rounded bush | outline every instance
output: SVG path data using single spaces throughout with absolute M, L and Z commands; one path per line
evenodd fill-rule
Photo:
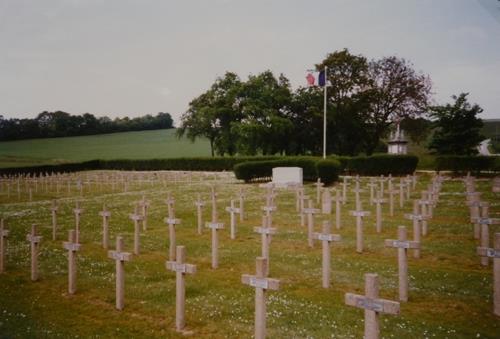
M 332 159 L 324 159 L 316 162 L 316 166 L 317 174 L 320 179 L 325 185 L 329 185 L 338 180 L 339 175 L 341 171 L 341 164 L 338 160 Z

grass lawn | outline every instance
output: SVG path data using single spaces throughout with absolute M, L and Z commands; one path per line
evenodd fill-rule
M 166 130 L 161 130 L 130 132 L 74 137 L 39 139 L 22 140 L 18 141 L 0 142 L 0 167 L 28 166 L 42 164 L 50 164 L 64 162 L 74 162 L 97 159 L 136 159 L 169 158 L 199 156 L 210 156 L 210 147 L 208 141 L 199 138 L 194 144 L 185 138 L 178 140 L 175 135 L 175 128 Z
M 65 184 L 58 197 L 60 205 L 58 239 L 51 241 L 50 199 L 57 197 L 53 186 L 47 193 L 41 184 L 31 203 L 25 192 L 7 197 L 5 184 L 0 192 L 0 213 L 10 231 L 6 272 L 0 275 L 0 337 L 38 338 L 43 337 L 93 337 L 114 338 L 182 337 L 175 332 L 175 274 L 164 269 L 168 253 L 168 230 L 163 221 L 167 210 L 164 201 L 169 190 L 175 199 L 176 216 L 183 221 L 177 228 L 177 245 L 186 245 L 186 262 L 197 265 L 197 273 L 186 277 L 186 325 L 194 338 L 247 338 L 253 335 L 254 289 L 241 283 L 241 274 L 255 272 L 255 258 L 260 255 L 260 237 L 252 228 L 261 224 L 263 189 L 256 184 L 241 184 L 228 179 L 217 183 L 219 216 L 226 228 L 220 232 L 219 268 L 215 270 L 210 267 L 210 233 L 206 228 L 201 236 L 197 234 L 194 201 L 198 192 L 206 202 L 212 178 L 193 173 L 193 182 L 170 179 L 160 180 L 162 174 L 148 173 L 152 182 L 146 180 L 132 182 L 128 192 L 108 184 L 93 185 L 93 192 L 86 190 L 80 198 L 74 187 L 68 195 Z M 330 289 L 321 288 L 321 245 L 317 242 L 312 250 L 307 244 L 306 227 L 302 227 L 296 210 L 294 192 L 279 191 L 276 201 L 278 209 L 272 220 L 278 230 L 270 245 L 270 277 L 280 279 L 281 289 L 267 293 L 268 338 L 362 338 L 364 311 L 344 305 L 344 293 L 351 292 L 364 294 L 364 273 L 378 273 L 381 281 L 380 296 L 387 299 L 398 300 L 397 250 L 384 247 L 384 239 L 395 239 L 398 225 L 406 225 L 411 239 L 411 223 L 402 216 L 411 211 L 412 203 L 407 201 L 402 209 L 396 207 L 394 217 L 389 217 L 385 205 L 382 234 L 375 233 L 374 207 L 368 205 L 366 192 L 362 194 L 363 206 L 373 213 L 365 221 L 365 253 L 357 254 L 355 250 L 355 219 L 347 214 L 354 206 L 354 194 L 349 191 L 349 202 L 342 209 L 343 228 L 333 231 L 342 235 L 342 241 L 332 246 L 332 285 Z M 421 259 L 409 258 L 410 301 L 401 304 L 400 316 L 381 316 L 381 333 L 383 338 L 499 338 L 500 319 L 492 314 L 492 268 L 480 266 L 464 196 L 464 184 L 458 180 L 446 180 L 443 185 L 441 198 L 429 224 L 429 234 L 423 238 Z M 110 227 L 112 240 L 119 233 L 124 236 L 126 249 L 132 252 L 133 222 L 127 217 L 144 193 L 150 203 L 148 229 L 141 234 L 141 254 L 125 264 L 125 309 L 121 312 L 114 310 L 114 263 L 100 246 L 102 221 L 98 214 L 104 201 L 112 212 Z M 78 198 L 84 210 L 81 221 L 82 248 L 78 255 L 77 294 L 67 295 L 67 256 L 61 245 L 74 223 L 72 209 Z M 229 238 L 229 214 L 223 210 L 241 187 L 247 191 L 246 220 L 237 223 L 237 239 Z M 32 223 L 37 223 L 43 236 L 39 255 L 40 281 L 30 282 L 29 246 L 25 239 Z M 491 203 L 490 217 L 500 217 L 499 199 L 491 191 L 491 181 L 478 181 L 478 190 L 483 192 L 481 198 Z M 428 187 L 429 177 L 421 176 L 412 198 L 420 197 L 420 191 Z M 90 179 L 103 172 L 74 173 L 73 178 Z M 335 220 L 334 215 L 315 217 L 316 231 L 324 219 Z M 306 188 L 310 197 L 315 197 L 314 187 L 308 183 Z M 203 213 L 205 221 L 211 216 L 208 203 Z M 500 232 L 500 226 L 493 226 L 489 233 Z M 369 181 L 364 177 L 363 186 Z

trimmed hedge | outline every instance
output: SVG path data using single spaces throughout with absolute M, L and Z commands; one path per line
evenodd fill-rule
M 0 168 L 0 175 L 37 175 L 45 173 L 58 172 L 73 172 L 91 170 L 133 170 L 142 171 L 165 170 L 205 171 L 231 171 L 236 164 L 243 162 L 258 160 L 270 160 L 279 158 L 274 156 L 262 156 L 258 157 L 205 157 L 183 158 L 159 159 L 137 159 L 131 160 L 127 159 L 109 160 L 94 160 L 76 163 L 68 163 L 53 165 L 44 165 L 24 167 Z
M 461 156 L 449 155 L 447 156 L 437 156 L 435 162 L 435 169 L 438 171 L 451 171 L 455 174 L 463 174 L 470 171 L 477 174 L 483 171 L 492 171 L 496 172 L 500 171 L 500 157 L 496 156 Z
M 241 163 L 234 166 L 234 172 L 237 179 L 244 180 L 245 182 L 249 182 L 253 180 L 269 180 L 272 176 L 272 169 L 275 167 L 301 167 L 303 170 L 303 178 L 307 181 L 313 181 L 317 179 L 316 164 L 318 158 L 312 157 L 288 157 L 277 160 L 261 161 L 253 161 Z
M 338 181 L 339 175 L 341 171 L 341 165 L 340 161 L 333 159 L 323 159 L 325 160 L 320 160 L 316 162 L 317 177 L 326 185 L 329 185 L 334 182 Z
M 392 174 L 394 176 L 412 174 L 416 169 L 419 160 L 417 156 L 409 155 L 399 155 L 379 154 L 381 155 L 365 156 L 361 156 L 350 158 L 347 164 L 345 171 L 351 174 L 367 175 L 371 176 L 386 175 Z

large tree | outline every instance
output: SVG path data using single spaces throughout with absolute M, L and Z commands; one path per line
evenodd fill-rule
M 377 146 L 381 138 L 395 121 L 400 121 L 405 118 L 415 118 L 425 114 L 431 95 L 431 82 L 429 77 L 422 73 L 417 72 L 413 69 L 413 65 L 404 59 L 392 56 L 383 58 L 379 60 L 373 60 L 369 63 L 368 72 L 369 81 L 367 85 L 364 89 L 364 95 L 369 104 L 369 109 L 362 111 L 366 125 L 365 133 L 367 134 L 365 149 L 367 154 L 371 154 Z
M 181 116 L 181 124 L 177 132 L 178 137 L 185 135 L 193 141 L 197 138 L 202 137 L 208 138 L 210 143 L 212 156 L 216 153 L 220 155 L 228 154 L 232 155 L 236 153 L 236 136 L 231 129 L 232 124 L 240 120 L 241 116 L 238 104 L 238 96 L 241 89 L 241 82 L 239 78 L 235 73 L 227 72 L 224 76 L 217 78 L 211 88 L 190 102 L 188 110 Z
M 239 153 L 254 155 L 258 153 L 266 154 L 285 153 L 287 149 L 290 136 L 293 129 L 293 125 L 288 116 L 290 111 L 291 99 L 292 96 L 289 81 L 285 76 L 281 75 L 277 79 L 271 71 L 266 71 L 255 76 L 250 76 L 248 80 L 242 84 L 238 102 L 242 118 L 238 121 L 232 123 L 232 132 L 239 137 L 237 144 Z
M 435 150 L 437 154 L 460 155 L 468 155 L 477 154 L 477 146 L 485 138 L 480 134 L 480 130 L 483 125 L 482 120 L 476 116 L 483 111 L 481 107 L 476 104 L 471 105 L 467 100 L 468 93 L 462 93 L 458 96 L 452 96 L 454 103 L 438 106 L 434 106 L 430 108 L 430 115 L 436 128 L 428 148 Z
M 327 122 L 327 153 L 332 153 L 353 155 L 359 152 L 363 144 L 363 139 L 365 136 L 363 122 L 360 115 L 365 106 L 365 99 L 362 95 L 364 90 L 368 85 L 370 81 L 368 74 L 368 63 L 366 58 L 361 55 L 353 55 L 346 49 L 329 54 L 321 63 L 316 65 L 316 69 L 320 71 L 327 67 L 327 79 L 330 84 L 327 89 L 328 97 Z M 318 142 L 322 143 L 322 137 Z

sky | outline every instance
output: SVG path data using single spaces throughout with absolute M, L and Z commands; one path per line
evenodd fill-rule
M 277 75 L 282 73 L 290 79 L 293 88 L 306 85 L 306 70 L 323 60 L 328 53 L 347 48 L 354 54 L 361 54 L 372 60 L 393 55 L 412 61 L 415 69 L 429 75 L 432 79 L 435 104 L 450 102 L 451 95 L 469 91 L 471 101 L 484 108 L 481 118 L 500 118 L 500 1 L 492 0 L 233 0 L 0 0 L 0 115 L 9 118 L 34 118 L 39 112 L 61 110 L 74 114 L 91 113 L 97 116 L 137 116 L 168 111 L 177 123 L 191 100 L 208 89 L 216 79 L 227 71 L 236 72 L 242 79 L 269 69 Z

